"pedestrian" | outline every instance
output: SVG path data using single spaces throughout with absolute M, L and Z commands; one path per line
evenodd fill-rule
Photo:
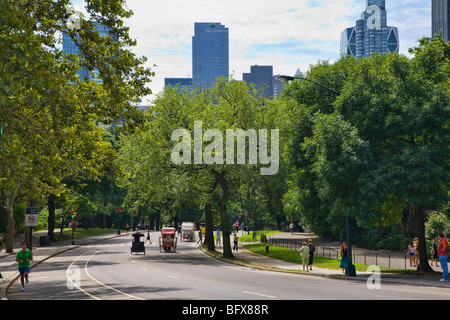
M 200 242 L 201 245 L 202 243 L 202 233 L 200 228 L 198 234 L 199 238 L 199 241 L 198 239 L 197 244 Z
M 448 281 L 448 262 L 447 264 L 448 257 L 449 245 L 447 240 L 442 232 L 438 233 L 438 237 L 440 240 L 438 247 L 438 255 L 441 266 L 441 267 L 443 271 L 442 279 L 439 281 Z
M 415 256 L 414 254 L 415 258 L 415 265 L 418 266 L 419 264 L 419 241 L 418 237 L 415 237 L 414 240 Z
M 152 244 L 150 236 L 150 231 L 148 228 L 147 232 L 147 236 L 145 244 L 147 243 L 147 241 L 151 242 L 149 243 Z
M 433 262 L 435 262 L 437 268 L 438 266 L 439 268 L 438 262 L 439 258 L 438 257 L 438 246 L 436 242 L 436 239 L 433 239 L 433 242 L 431 248 L 431 266 L 433 266 Z
M 315 245 L 313 243 L 312 239 L 309 239 L 308 242 L 308 246 L 310 250 L 309 251 L 309 268 L 312 272 L 312 268 L 314 253 L 316 249 L 315 250 Z
M 238 237 L 236 233 L 234 233 L 233 244 L 234 242 L 233 250 L 238 251 Z
M 414 267 L 416 267 L 415 262 L 415 249 L 413 241 L 411 241 L 408 246 L 408 250 L 407 255 L 409 255 L 410 267 L 414 262 Z
M 302 260 L 303 271 L 305 271 L 305 267 L 307 272 L 308 270 L 309 259 L 310 253 L 310 249 L 306 242 L 303 242 L 300 251 L 300 253 Z
M 342 242 L 340 249 L 339 256 L 340 261 L 341 260 L 340 267 L 344 273 L 347 265 L 347 246 L 346 242 Z
M 30 264 L 30 260 L 32 260 L 33 259 L 31 251 L 27 249 L 27 245 L 24 241 L 22 244 L 22 249 L 17 252 L 16 257 L 16 262 L 18 262 L 18 266 L 22 288 L 21 290 L 24 291 L 25 289 L 25 283 L 28 284 L 29 282 Z
M 293 234 L 294 228 L 294 223 L 292 222 L 291 221 L 290 226 L 291 234 Z
M 216 246 L 220 246 L 221 244 L 221 233 L 219 229 L 217 229 L 216 234 Z

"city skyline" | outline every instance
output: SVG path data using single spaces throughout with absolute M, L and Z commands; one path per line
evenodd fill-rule
M 192 37 L 194 33 L 194 22 L 219 21 L 229 28 L 229 70 L 235 80 L 242 80 L 242 74 L 249 71 L 251 65 L 272 65 L 274 74 L 282 74 L 293 75 L 298 68 L 303 72 L 307 71 L 311 64 L 315 64 L 320 60 L 328 60 L 332 63 L 340 58 L 340 43 L 342 30 L 354 24 L 366 6 L 366 0 L 341 0 L 337 2 L 329 0 L 287 0 L 275 5 L 271 2 L 249 0 L 243 3 L 232 0 L 227 2 L 211 1 L 207 5 L 197 0 L 186 2 L 181 1 L 161 2 L 155 5 L 141 0 L 127 0 L 126 7 L 134 12 L 133 16 L 124 23 L 130 27 L 130 36 L 137 40 L 137 46 L 132 49 L 137 55 L 148 57 L 148 65 L 156 74 L 149 86 L 153 92 L 151 99 L 164 88 L 164 78 L 185 78 L 192 77 Z M 408 49 L 418 45 L 417 40 L 425 36 L 431 37 L 431 4 L 422 0 L 388 0 L 386 6 L 389 13 L 388 24 L 398 27 L 400 39 L 400 53 L 408 56 Z M 72 0 L 75 10 L 85 13 L 82 0 Z

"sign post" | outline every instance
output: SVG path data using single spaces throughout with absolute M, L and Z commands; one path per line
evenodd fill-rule
M 34 207 L 27 207 L 26 209 L 26 213 L 25 226 L 30 228 L 29 229 L 29 250 L 32 251 L 32 228 L 38 226 L 38 208 Z
M 118 213 L 122 213 L 124 212 L 124 208 L 120 206 L 119 207 L 115 207 L 115 212 Z M 117 219 L 118 223 L 118 229 L 117 234 L 119 235 L 121 234 L 120 229 L 120 214 L 119 214 Z

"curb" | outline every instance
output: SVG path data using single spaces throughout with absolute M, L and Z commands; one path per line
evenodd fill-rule
M 0 288 L 0 300 L 8 300 L 6 293 L 7 291 L 12 285 L 14 283 L 20 278 L 20 275 L 18 271 L 15 271 L 14 273 L 5 280 L 3 285 Z M 43 262 L 55 256 L 66 252 L 80 247 L 82 246 L 82 244 L 76 244 L 71 247 L 62 249 L 61 251 L 57 251 L 54 253 L 47 256 L 46 257 L 30 266 L 30 270 L 37 266 Z M 120 234 L 105 238 L 96 240 L 91 242 L 84 243 L 83 245 L 89 245 L 92 244 L 106 240 L 122 236 L 124 234 Z M 13 256 L 14 253 L 9 254 Z
M 227 259 L 217 256 L 211 253 L 204 249 L 201 245 L 197 245 L 198 250 L 202 252 L 212 258 L 223 262 L 262 271 L 268 271 L 301 275 L 313 276 L 320 277 L 324 277 L 332 279 L 345 280 L 352 280 L 363 281 L 367 282 L 368 278 L 372 275 L 367 274 L 367 276 L 359 277 L 350 277 L 343 275 L 322 273 L 318 272 L 308 272 L 288 270 L 270 267 L 268 266 L 256 266 L 251 264 L 251 262 L 246 261 L 248 262 L 231 261 Z M 402 279 L 388 278 L 384 277 L 383 282 L 403 284 L 410 285 L 418 286 L 437 287 L 439 288 L 450 289 L 450 287 L 443 285 L 442 286 L 438 280 L 436 284 L 416 283 L 412 283 L 405 281 L 400 280 Z M 383 273 L 380 273 L 381 277 L 383 277 Z

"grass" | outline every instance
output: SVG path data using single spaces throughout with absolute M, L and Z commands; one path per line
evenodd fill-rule
M 254 253 L 285 261 L 295 263 L 301 265 L 302 263 L 302 259 L 298 251 L 286 248 L 275 246 L 269 246 L 269 253 L 266 253 L 265 249 L 266 245 L 265 243 L 259 243 L 257 244 L 250 244 L 244 245 L 245 248 Z M 332 259 L 315 255 L 314 256 L 313 267 L 336 270 L 340 270 L 340 261 L 336 259 Z M 385 272 L 411 273 L 411 270 L 397 269 L 382 267 L 380 267 L 380 271 Z M 364 264 L 354 263 L 356 271 L 365 272 L 369 266 Z
M 82 228 L 77 228 L 74 233 L 74 239 L 80 239 L 93 236 L 104 234 L 113 233 L 117 233 L 117 229 L 113 229 L 93 228 L 86 229 Z M 62 236 L 60 232 L 55 230 L 55 241 L 58 242 L 67 241 L 72 240 L 72 229 L 65 229 L 64 228 Z
M 266 231 L 260 231 L 256 232 L 255 239 L 253 239 L 253 231 L 252 231 L 248 234 L 246 234 L 246 233 L 240 236 L 239 237 L 239 241 L 242 242 L 249 242 L 260 241 L 261 237 L 261 233 L 265 234 L 267 237 L 276 234 L 281 233 L 284 231 L 274 230 L 270 230 Z

